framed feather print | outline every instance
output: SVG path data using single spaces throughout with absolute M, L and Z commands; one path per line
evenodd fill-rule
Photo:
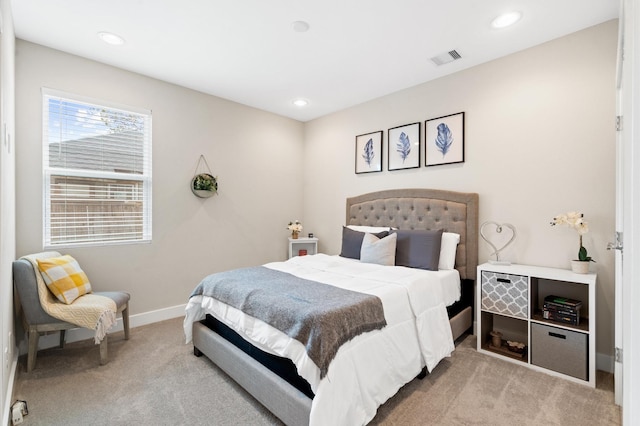
M 355 173 L 358 174 L 363 173 L 378 172 L 382 171 L 382 143 L 383 131 L 377 131 L 370 133 L 356 136 L 355 153 Z
M 388 129 L 388 170 L 395 170 L 415 168 L 420 167 L 420 124 L 419 122 Z
M 431 166 L 464 162 L 464 112 L 457 113 L 432 119 L 425 121 L 425 166 Z

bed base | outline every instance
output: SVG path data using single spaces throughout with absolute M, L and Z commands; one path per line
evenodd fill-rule
M 270 370 L 200 322 L 194 322 L 193 327 L 193 333 L 194 355 L 204 354 L 258 401 L 287 425 L 308 425 L 310 416 L 312 400 Z
M 193 327 L 193 334 L 194 354 L 198 356 L 205 355 L 214 363 L 271 412 L 287 425 L 292 426 L 309 424 L 312 399 L 293 386 L 259 362 L 211 329 L 200 322 L 194 322 Z M 454 341 L 472 327 L 472 308 L 468 306 L 450 320 Z M 426 375 L 426 368 L 417 377 L 422 380 Z

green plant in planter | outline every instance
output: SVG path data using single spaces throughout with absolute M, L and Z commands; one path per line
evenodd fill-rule
M 207 173 L 203 173 L 196 175 L 193 181 L 193 190 L 202 190 L 206 191 L 217 192 L 218 187 L 217 178 Z

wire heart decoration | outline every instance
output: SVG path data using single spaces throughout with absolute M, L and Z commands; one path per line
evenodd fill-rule
M 500 261 L 499 255 L 501 251 L 502 251 L 514 241 L 516 237 L 516 230 L 514 226 L 508 223 L 501 224 L 491 221 L 487 221 L 482 224 L 480 230 L 480 234 L 483 239 L 489 244 L 494 251 L 489 256 L 495 255 L 496 257 L 495 263 L 499 263 L 510 264 L 510 262 L 506 262 Z M 491 242 L 489 238 L 485 234 L 485 227 L 486 227 L 491 225 L 495 226 L 495 231 L 497 234 L 501 234 L 504 228 L 508 228 L 512 233 L 511 237 L 503 246 L 498 249 L 495 244 Z

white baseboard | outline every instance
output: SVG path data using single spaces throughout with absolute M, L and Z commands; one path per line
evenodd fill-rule
M 13 397 L 13 393 L 15 381 L 16 369 L 17 371 L 18 352 L 14 351 L 13 361 L 11 366 L 8 381 L 8 385 L 6 391 L 6 395 L 3 407 L 3 419 L 5 419 L 2 424 L 7 425 L 12 425 L 11 410 L 11 406 Z
M 184 316 L 186 304 L 175 306 L 147 312 L 130 316 L 130 328 L 138 327 L 166 320 Z M 67 343 L 90 339 L 94 338 L 94 331 L 86 328 L 75 328 L 67 331 L 65 337 Z M 44 349 L 59 346 L 59 332 L 53 332 L 48 335 L 42 335 L 39 339 L 38 349 Z M 110 331 L 110 333 L 118 332 L 123 330 L 122 318 L 118 318 L 116 325 Z M 26 339 L 23 339 L 20 343 L 18 352 L 22 355 L 27 353 L 27 348 Z
M 610 373 L 614 374 L 614 359 L 612 355 L 607 355 L 599 353 L 596 353 L 596 369 L 604 371 Z

